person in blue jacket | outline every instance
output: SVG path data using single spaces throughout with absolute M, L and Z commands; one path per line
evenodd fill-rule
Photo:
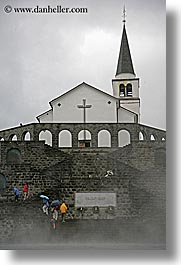
M 18 201 L 19 199 L 20 193 L 17 187 L 15 186 L 17 185 L 14 185 L 14 189 L 15 201 Z
M 49 203 L 47 199 L 43 199 L 43 208 L 42 206 L 43 212 L 47 215 L 48 215 Z

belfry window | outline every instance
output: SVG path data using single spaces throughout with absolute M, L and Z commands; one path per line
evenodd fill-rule
M 127 96 L 132 96 L 132 84 L 128 83 L 130 84 L 127 84 L 126 88 L 127 92 Z
M 125 95 L 125 88 L 124 84 L 120 84 L 120 97 L 124 97 Z

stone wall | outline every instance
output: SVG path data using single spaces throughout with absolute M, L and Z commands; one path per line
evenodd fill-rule
M 41 206 L 40 202 L 35 202 L 31 201 L 27 202 L 13 202 L 15 201 L 10 202 L 0 201 L 0 224 L 1 222 L 0 231 L 0 244 L 5 243 L 13 243 L 11 244 L 21 243 L 22 240 L 27 242 L 35 238 L 36 233 L 38 228 L 39 233 L 36 237 L 38 240 L 38 236 L 41 237 L 43 236 L 43 230 L 45 231 L 50 227 L 47 224 L 46 220 L 43 215 L 41 210 Z
M 58 179 L 56 174 L 56 170 L 62 162 L 68 155 L 59 150 L 55 150 L 44 144 L 44 142 L 4 142 L 4 141 L 0 143 L 1 149 L 0 173 L 6 177 L 6 189 L 4 194 L 8 197 L 11 197 L 14 183 L 22 192 L 23 188 L 23 185 L 27 182 L 31 183 L 31 194 L 36 195 L 46 190 L 54 190 L 56 187 Z M 11 161 L 7 162 L 7 153 L 12 150 L 19 150 L 21 159 L 19 160 L 15 158 Z M 47 172 L 51 169 L 52 166 L 54 169 L 50 175 L 44 172 Z
M 81 130 L 86 130 L 90 132 L 91 136 L 91 144 L 93 148 L 98 148 L 98 135 L 102 130 L 106 130 L 110 134 L 111 142 L 111 147 L 116 149 L 119 145 L 119 139 L 118 134 L 123 130 L 127 132 L 130 138 L 130 142 L 139 141 L 140 133 L 143 139 L 143 140 L 149 142 L 153 139 L 156 141 L 166 141 L 166 132 L 158 129 L 140 124 L 134 123 L 91 123 L 81 124 L 72 123 L 74 124 L 67 123 L 61 124 L 63 123 L 33 123 L 22 126 L 0 131 L 0 141 L 4 140 L 7 141 L 12 141 L 13 137 L 16 136 L 18 141 L 25 141 L 25 137 L 28 132 L 30 136 L 30 140 L 35 141 L 39 141 L 39 136 L 41 132 L 49 131 L 52 141 L 52 146 L 56 149 L 59 145 L 59 135 L 61 131 L 67 130 L 71 135 L 72 145 L 73 149 L 78 147 L 78 135 Z
M 31 195 L 36 197 L 41 193 L 45 193 L 53 199 L 59 198 L 64 199 L 73 207 L 75 192 L 108 192 L 112 191 L 117 193 L 117 204 L 116 215 L 124 217 L 130 216 L 137 211 L 138 207 L 147 202 L 149 197 L 158 198 L 160 204 L 164 205 L 165 199 L 165 147 L 164 142 L 149 144 L 145 142 L 132 144 L 122 148 L 112 149 L 108 148 L 96 149 L 72 149 L 65 153 L 59 149 L 54 149 L 45 145 L 41 142 L 12 142 L 1 142 L 1 162 L 0 173 L 6 177 L 6 190 L 0 194 L 6 199 L 13 197 L 13 185 L 16 183 L 21 192 L 26 181 L 30 183 L 30 191 Z M 21 161 L 17 163 L 7 163 L 6 158 L 6 154 L 8 150 L 16 147 L 21 153 Z M 105 177 L 107 170 L 113 170 L 113 176 Z
M 69 206 L 72 215 L 76 219 L 108 219 L 123 218 L 125 219 L 136 218 L 140 220 L 157 219 L 165 224 L 166 200 L 166 158 L 165 141 L 156 141 L 134 141 L 130 144 L 121 148 L 56 148 L 48 146 L 42 141 L 0 141 L 0 177 L 4 178 L 6 183 L 6 187 L 0 190 L 0 220 L 2 224 L 0 234 L 5 237 L 10 238 L 15 233 L 20 230 L 24 231 L 24 227 L 31 227 L 31 229 L 37 225 L 37 220 L 29 221 L 32 215 L 37 216 L 42 220 L 41 201 L 39 198 L 39 194 L 43 193 L 49 196 L 50 200 L 57 199 L 64 199 Z M 94 207 L 84 208 L 82 212 L 74 207 L 75 192 L 115 192 L 117 196 L 117 205 L 115 208 L 107 207 L 99 207 L 98 209 Z M 16 184 L 22 193 L 24 182 L 30 182 L 30 198 L 26 205 L 21 201 L 19 205 L 15 205 L 13 194 L 13 185 Z M 113 171 L 113 176 L 105 177 L 107 170 Z M 26 212 L 26 207 L 31 210 Z

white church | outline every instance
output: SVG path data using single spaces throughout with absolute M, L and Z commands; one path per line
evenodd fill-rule
M 123 20 L 123 28 L 120 49 L 117 66 L 116 74 L 112 81 L 112 95 L 105 92 L 84 82 L 73 88 L 49 102 L 51 108 L 45 112 L 36 117 L 39 123 L 140 123 L 140 109 L 139 86 L 139 79 L 136 75 L 134 69 L 126 31 L 125 20 Z

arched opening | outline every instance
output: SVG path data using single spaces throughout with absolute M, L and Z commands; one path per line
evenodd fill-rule
M 165 141 L 165 137 L 163 137 L 162 136 L 161 141 Z
M 2 137 L 0 137 L 0 141 L 4 141 L 4 138 Z
M 155 141 L 155 136 L 152 134 L 151 133 L 150 139 L 151 141 Z
M 17 141 L 17 135 L 13 134 L 11 136 L 10 134 L 9 141 Z
M 6 162 L 9 164 L 18 164 L 22 162 L 22 158 L 20 150 L 16 148 L 13 148 L 7 151 L 6 159 Z
M 140 130 L 139 135 L 139 141 L 143 141 L 144 139 L 144 135 Z
M 124 84 L 120 84 L 120 88 L 119 86 L 120 90 L 120 97 L 124 97 L 125 95 L 125 88 Z
M 78 146 L 82 148 L 89 147 L 91 147 L 91 133 L 87 130 L 81 130 L 78 135 Z
M 59 134 L 59 145 L 57 146 L 62 147 L 72 147 L 72 135 L 70 131 L 66 130 L 62 130 Z
M 0 172 L 0 193 L 3 193 L 5 191 L 6 187 L 6 177 L 2 174 Z
M 109 131 L 105 130 L 101 130 L 100 132 L 99 130 L 98 137 L 98 147 L 111 147 L 111 135 Z
M 31 139 L 31 137 L 30 132 L 27 131 L 23 133 L 22 137 L 22 141 L 30 141 Z
M 130 134 L 127 130 L 123 129 L 124 130 L 120 130 L 118 133 L 118 146 L 121 147 L 125 146 L 126 145 L 130 144 Z
M 129 97 L 133 96 L 132 95 L 132 84 L 128 83 L 130 84 L 127 84 L 126 89 L 128 98 Z
M 45 144 L 52 146 L 52 133 L 48 130 L 44 129 L 46 130 L 42 130 L 39 134 L 39 140 L 44 140 L 45 142 Z

